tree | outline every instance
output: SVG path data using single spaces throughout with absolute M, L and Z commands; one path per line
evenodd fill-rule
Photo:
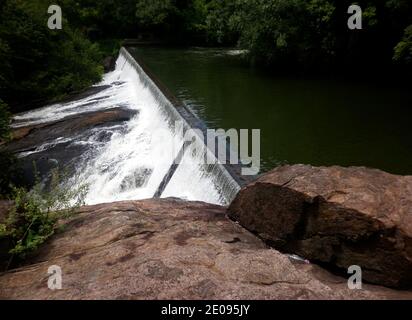
M 48 16 L 47 11 L 48 5 L 47 1 L 35 0 L 30 2 L 15 0 L 5 0 L 0 7 L 0 91 L 0 95 L 9 105 L 13 112 L 20 111 L 18 105 L 36 100 L 49 100 L 89 86 L 100 79 L 103 71 L 100 65 L 100 53 L 97 46 L 93 44 L 78 31 L 72 29 L 64 19 L 62 30 L 51 30 L 47 28 L 47 22 Z
M 393 59 L 398 62 L 402 63 L 403 62 L 410 65 L 412 64 L 412 24 L 405 29 L 404 35 L 402 39 L 396 46 L 394 50 L 394 55 Z

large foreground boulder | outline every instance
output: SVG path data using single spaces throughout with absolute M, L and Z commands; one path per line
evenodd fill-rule
M 295 253 L 346 274 L 348 266 L 355 265 L 361 266 L 363 279 L 372 283 L 395 287 L 407 288 L 412 286 L 412 176 L 399 176 L 386 173 L 379 170 L 360 167 L 314 167 L 307 165 L 290 165 L 277 168 L 262 176 L 258 180 L 242 189 L 229 208 L 229 215 L 249 230 L 259 235 L 281 251 Z
M 350 299 L 399 298 L 412 299 L 412 292 L 401 292 L 377 286 L 364 286 L 362 290 L 349 290 L 345 279 L 330 274 L 316 265 L 299 263 L 268 247 L 259 239 L 226 217 L 224 207 L 198 202 L 189 202 L 173 199 L 155 199 L 140 201 L 129 201 L 83 207 L 80 212 L 68 221 L 65 228 L 44 245 L 38 255 L 26 266 L 0 274 L 0 298 L 5 299 Z M 62 272 L 62 290 L 52 290 L 48 289 L 48 268 L 54 265 L 60 267 Z

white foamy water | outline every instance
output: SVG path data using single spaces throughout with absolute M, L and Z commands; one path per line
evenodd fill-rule
M 71 143 L 75 145 L 87 146 L 86 151 L 75 162 L 75 174 L 65 182 L 74 188 L 81 184 L 87 184 L 89 189 L 86 198 L 87 205 L 121 200 L 142 199 L 153 197 L 161 182 L 168 171 L 174 159 L 172 148 L 182 146 L 183 140 L 169 126 L 169 122 L 160 104 L 133 67 L 121 54 L 117 61 L 115 71 L 106 74 L 99 86 L 108 85 L 106 89 L 86 98 L 66 103 L 52 105 L 16 116 L 16 127 L 24 125 L 56 121 L 75 114 L 118 107 L 127 108 L 138 112 L 130 120 L 121 124 L 91 129 L 88 134 L 74 137 L 61 137 L 53 141 L 48 141 L 34 150 L 20 154 L 21 157 L 46 150 L 60 143 Z M 226 203 L 221 186 L 216 185 L 209 173 L 204 172 L 190 152 L 186 152 L 174 175 L 161 196 L 166 197 L 178 197 L 190 200 L 197 200 L 220 204 Z M 103 134 L 107 139 L 101 139 Z

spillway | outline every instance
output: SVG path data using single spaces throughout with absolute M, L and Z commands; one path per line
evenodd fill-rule
M 202 161 L 202 154 L 197 152 L 200 141 L 195 139 L 187 148 L 183 149 L 184 140 L 181 133 L 194 128 L 201 134 L 205 134 L 206 126 L 189 109 L 170 94 L 141 63 L 137 62 L 126 49 L 122 48 L 117 59 L 115 70 L 105 75 L 101 83 L 95 85 L 103 89 L 85 98 L 73 101 L 51 105 L 15 116 L 14 127 L 40 124 L 64 119 L 71 116 L 94 111 L 117 108 L 127 109 L 134 112 L 130 120 L 121 124 L 112 123 L 105 126 L 98 126 L 89 130 L 87 134 L 59 137 L 51 141 L 46 141 L 34 149 L 20 153 L 21 158 L 48 150 L 63 143 L 67 146 L 81 146 L 84 152 L 70 162 L 74 170 L 63 183 L 73 187 L 84 184 L 88 185 L 86 204 L 92 204 L 125 200 L 158 197 L 177 197 L 189 200 L 196 200 L 225 205 L 230 203 L 240 188 L 241 183 L 232 167 L 218 163 L 205 165 Z M 213 157 L 213 151 L 206 148 L 206 152 Z M 175 158 L 180 157 L 177 164 Z

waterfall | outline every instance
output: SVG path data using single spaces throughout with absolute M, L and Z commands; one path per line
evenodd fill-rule
M 74 114 L 118 107 L 134 110 L 135 114 L 127 123 L 95 127 L 86 135 L 61 138 L 38 147 L 29 153 L 39 152 L 70 139 L 71 143 L 86 146 L 86 150 L 75 161 L 75 173 L 64 182 L 74 187 L 80 184 L 88 184 L 86 203 L 91 204 L 124 200 L 151 198 L 156 195 L 162 197 L 177 197 L 189 200 L 196 200 L 225 205 L 229 203 L 240 189 L 239 184 L 225 166 L 217 163 L 206 165 L 202 163 L 201 154 L 195 154 L 197 140 L 180 154 L 181 161 L 173 166 L 177 151 L 181 150 L 184 143 L 183 138 L 175 126 L 176 121 L 182 125 L 183 129 L 198 128 L 204 133 L 206 129 L 203 122 L 166 92 L 158 86 L 142 67 L 129 53 L 126 49 L 122 48 L 118 57 L 115 70 L 105 75 L 104 79 L 97 86 L 106 88 L 95 94 L 79 100 L 49 106 L 15 116 L 15 127 L 59 120 Z M 21 157 L 28 156 L 25 152 Z

